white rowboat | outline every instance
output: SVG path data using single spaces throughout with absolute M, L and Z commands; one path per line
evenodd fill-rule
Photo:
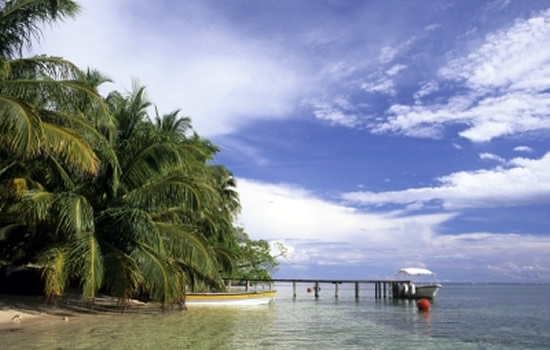
M 253 305 L 269 304 L 276 296 L 276 291 L 255 291 L 253 292 L 231 292 L 209 293 L 187 293 L 185 297 L 185 305 L 188 306 L 202 305 L 221 306 L 228 305 L 226 306 Z

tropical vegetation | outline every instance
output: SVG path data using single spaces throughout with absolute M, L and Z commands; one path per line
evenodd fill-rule
M 223 288 L 223 278 L 267 278 L 278 265 L 266 241 L 251 241 L 242 229 L 233 225 L 240 206 L 234 175 L 223 166 L 214 164 L 217 147 L 193 131 L 190 118 L 180 116 L 180 110 L 162 116 L 147 98 L 145 88 L 137 85 L 127 95 L 114 90 L 106 96 L 98 94 L 98 87 L 110 80 L 95 70 L 84 71 L 63 58 L 50 56 L 23 57 L 23 49 L 41 36 L 41 26 L 76 16 L 80 8 L 73 0 L 0 0 L 0 262 L 20 266 L 35 266 L 41 270 L 45 294 L 51 298 L 60 297 L 68 286 L 78 286 L 84 298 L 91 300 L 101 291 L 125 300 L 138 295 L 153 299 L 165 305 L 179 301 L 185 291 Z

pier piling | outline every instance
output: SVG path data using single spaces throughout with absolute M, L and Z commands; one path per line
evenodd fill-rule
M 273 290 L 273 283 L 277 282 L 292 283 L 292 298 L 297 299 L 297 283 L 308 283 L 310 287 L 313 282 L 314 296 L 316 299 L 320 297 L 321 283 L 331 283 L 335 285 L 334 296 L 337 300 L 340 296 L 340 290 L 339 285 L 345 283 L 354 283 L 354 293 L 355 299 L 359 299 L 360 295 L 360 284 L 374 284 L 374 295 L 375 299 L 400 298 L 406 298 L 410 297 L 411 289 L 411 281 L 407 280 L 330 280 L 308 279 L 281 279 L 259 280 L 237 280 L 225 279 L 226 287 L 230 288 L 233 282 L 238 282 L 239 285 L 244 286 L 246 291 L 250 291 L 251 282 L 263 284 L 269 284 L 270 290 Z

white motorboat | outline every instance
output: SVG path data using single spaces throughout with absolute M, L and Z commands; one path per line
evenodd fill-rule
M 424 268 L 404 268 L 399 270 L 396 275 L 397 279 L 409 280 L 412 282 L 402 284 L 402 288 L 399 292 L 399 296 L 403 298 L 410 298 L 414 299 L 427 298 L 431 299 L 435 297 L 442 286 L 436 279 L 436 274 L 429 270 Z

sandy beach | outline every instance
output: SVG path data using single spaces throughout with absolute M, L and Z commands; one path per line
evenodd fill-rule
M 17 324 L 23 321 L 31 320 L 40 317 L 47 317 L 51 315 L 45 313 L 37 312 L 25 312 L 18 310 L 11 309 L 0 309 L 0 326 L 8 324 Z
M 0 328 L 12 327 L 37 322 L 46 321 L 48 322 L 55 319 L 62 320 L 71 313 L 63 307 L 54 308 L 46 304 L 44 297 L 34 296 L 0 295 Z
M 99 297 L 91 304 L 83 300 L 76 294 L 66 295 L 59 301 L 56 306 L 49 305 L 44 296 L 0 295 L 0 328 L 19 326 L 39 322 L 69 322 L 72 318 L 86 315 L 104 313 L 131 313 L 149 311 L 160 311 L 159 305 L 155 303 L 143 303 L 132 299 L 124 310 L 117 304 L 117 299 L 105 296 Z

